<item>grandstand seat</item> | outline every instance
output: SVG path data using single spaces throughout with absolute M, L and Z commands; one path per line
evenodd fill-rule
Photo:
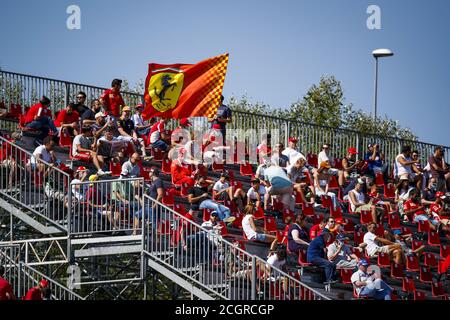
M 186 211 L 185 206 L 178 203 L 175 203 L 173 207 L 173 210 L 179 213 L 179 214 L 184 216 L 186 213 Z
M 401 234 L 404 235 L 409 235 L 413 234 L 412 230 L 409 228 L 402 226 L 401 229 Z
M 282 220 L 284 223 L 289 216 L 294 222 L 295 216 L 294 212 L 289 209 L 284 209 L 282 212 Z
M 214 210 L 210 209 L 205 209 L 207 208 L 203 209 L 203 221 L 205 222 L 210 220 L 210 216 L 212 211 Z
M 430 228 L 429 223 L 428 221 L 424 221 L 420 220 L 418 223 L 418 232 L 429 232 Z
M 441 244 L 440 249 L 440 256 L 445 259 L 450 253 L 450 246 L 448 245 Z
M 392 278 L 401 279 L 404 277 L 404 266 L 400 264 L 394 263 L 391 266 L 391 276 Z
M 318 166 L 318 156 L 315 154 L 309 154 L 308 152 L 307 156 L 307 160 L 308 164 L 310 164 L 312 166 L 317 168 Z
M 391 229 L 396 230 L 401 229 L 400 217 L 398 213 L 394 212 L 390 213 L 388 213 L 388 223 Z
M 353 287 L 353 297 L 354 299 L 363 300 L 368 299 L 368 297 L 364 295 L 358 295 L 356 291 L 356 289 L 357 288 Z
M 358 215 L 358 213 L 353 211 L 351 205 L 351 204 L 348 200 L 347 204 L 348 202 L 348 212 L 349 214 Z
M 263 219 L 265 216 L 264 211 L 262 207 L 258 207 L 254 215 L 254 219 L 256 220 Z
M 164 155 L 163 151 L 161 149 L 157 148 L 151 148 L 151 155 L 153 156 L 153 160 L 158 162 L 162 162 Z
M 339 170 L 343 170 L 342 159 L 338 158 L 334 158 L 334 168 L 338 169 Z
M 302 204 L 304 203 L 300 192 L 295 191 L 295 204 Z
M 428 244 L 432 246 L 440 246 L 441 244 L 439 233 L 433 230 L 429 230 L 428 235 Z
M 321 202 L 322 202 L 321 204 L 322 208 L 327 209 L 332 207 L 332 201 L 330 196 L 326 195 L 322 195 L 321 198 Z
M 301 267 L 311 266 L 311 263 L 307 262 L 307 250 L 303 248 L 299 250 L 298 263 Z
M 375 234 L 379 237 L 384 237 L 384 228 L 382 224 L 378 223 L 379 224 L 376 224 Z
M 423 283 L 431 283 L 432 281 L 432 275 L 430 267 L 424 266 L 420 266 L 419 275 L 419 281 Z
M 232 180 L 229 182 L 231 182 L 231 186 L 235 189 L 233 190 L 242 189 L 243 187 L 243 186 L 241 182 L 239 181 Z M 230 178 L 231 179 L 231 175 Z
M 435 254 L 429 252 L 425 252 L 423 253 L 424 259 L 424 265 L 429 267 L 431 268 L 435 268 L 438 266 L 438 262 L 436 258 Z
M 406 270 L 409 271 L 419 271 L 419 261 L 418 257 L 414 254 L 413 254 L 406 256 Z
M 329 185 L 329 190 L 339 190 L 340 188 L 337 178 L 335 176 L 331 176 L 331 177 Z
M 232 225 L 234 228 L 238 228 L 240 229 L 242 228 L 242 224 L 243 214 L 238 211 L 234 213 L 234 217 L 237 218 L 233 221 Z
M 336 219 L 339 219 L 343 217 L 342 208 L 339 206 L 335 207 L 337 208 L 335 210 L 333 205 L 330 205 L 330 216 L 331 216 Z
M 254 174 L 253 175 L 253 170 L 252 166 L 249 162 L 245 162 L 245 164 L 240 164 L 240 174 L 243 176 L 249 176 L 253 178 Z
M 347 218 L 343 218 L 342 220 L 344 225 L 344 233 L 353 233 L 354 231 L 354 224 L 352 220 Z
M 360 223 L 363 224 L 367 224 L 372 222 L 373 221 L 372 216 L 370 211 L 363 210 L 361 211 L 360 212 Z
M 224 171 L 224 162 L 223 164 L 222 160 L 215 160 L 214 162 L 213 160 L 212 167 L 212 171 L 216 172 L 220 172 Z
M 414 293 L 416 290 L 415 284 L 413 279 L 412 278 L 404 277 L 402 281 L 402 291 L 409 293 Z
M 307 204 L 302 204 L 302 213 L 307 216 L 313 216 L 315 214 L 314 205 L 309 203 L 305 203 Z
M 60 131 L 59 145 L 62 147 L 72 147 L 72 138 L 69 133 L 65 130 L 64 129 Z
M 357 247 L 350 247 L 350 249 L 354 255 L 355 254 L 359 259 L 362 259 L 363 258 L 363 254 L 361 250 Z
M 171 174 L 171 165 L 172 161 L 169 159 L 167 158 L 162 161 L 162 163 L 161 172 L 165 174 Z
M 313 223 L 314 225 L 318 224 L 324 219 L 324 215 L 322 214 L 317 214 L 317 213 L 312 216 Z
M 171 207 L 175 206 L 174 205 L 174 198 L 173 194 L 165 190 L 161 202 L 165 205 Z
M 376 185 L 379 187 L 384 186 L 385 184 L 383 174 L 379 172 L 376 172 L 375 181 Z
M 446 296 L 444 288 L 442 282 L 432 282 L 431 287 L 431 291 L 433 299 L 434 298 L 438 298 L 438 297 L 442 298 L 443 297 L 445 298 Z
M 264 228 L 266 232 L 272 233 L 277 232 L 277 226 L 276 221 L 274 217 L 266 217 L 268 216 L 264 217 Z
M 111 175 L 114 176 L 120 176 L 122 169 L 120 162 L 118 162 L 110 161 L 110 167 Z
M 220 230 L 220 235 L 224 237 L 229 236 L 229 234 L 227 226 L 223 221 L 220 221 L 219 224 L 223 227 Z
M 389 183 L 390 184 L 384 185 L 384 198 L 389 199 L 395 199 L 395 186 L 393 184 Z
M 414 290 L 414 300 L 418 301 L 423 300 L 425 300 L 426 296 L 424 292 L 416 290 L 415 292 Z
M 10 109 L 7 115 L 8 117 L 13 118 L 19 119 L 19 118 L 22 114 L 22 106 L 19 104 L 15 104 L 11 103 L 10 105 Z
M 351 277 L 353 273 L 353 270 L 351 269 L 340 269 L 340 275 L 343 284 L 351 284 Z
M 359 244 L 363 243 L 364 233 L 365 232 L 359 231 L 354 231 L 354 239 L 355 245 L 359 245 Z
M 236 205 L 234 201 L 229 200 L 225 200 L 224 202 L 224 206 L 225 206 L 230 209 L 231 214 L 235 214 L 238 210 Z
M 183 183 L 181 186 L 180 196 L 185 197 L 189 196 L 188 195 L 188 193 L 191 188 L 187 183 Z
M 279 200 L 275 198 L 273 198 L 273 210 L 276 211 L 280 212 L 283 211 L 284 207 L 283 203 Z
M 385 253 L 379 253 L 377 258 L 377 262 L 378 266 L 382 268 L 385 267 L 390 267 L 391 265 L 389 254 Z
M 423 244 L 423 242 L 418 240 L 414 240 L 414 238 L 411 243 L 412 243 L 412 250 L 414 251 L 421 247 Z

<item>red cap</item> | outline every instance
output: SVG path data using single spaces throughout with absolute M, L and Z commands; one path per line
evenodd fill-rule
M 185 154 L 186 153 L 186 149 L 182 147 L 183 148 L 179 148 L 178 151 L 179 154 Z
M 219 129 L 220 131 L 221 127 L 219 124 L 218 124 L 213 124 L 212 129 Z
M 85 168 L 87 167 L 81 166 L 79 166 L 76 171 L 76 172 L 80 172 L 88 170 Z
M 192 126 L 192 125 L 189 120 L 188 118 L 183 118 L 180 120 L 180 124 L 184 126 Z
M 288 140 L 288 142 L 293 142 L 294 143 L 298 142 L 298 139 L 294 137 L 290 137 Z
M 435 194 L 436 198 L 439 198 L 445 195 L 445 193 L 440 191 L 436 192 L 436 196 Z
M 49 284 L 49 283 L 46 279 L 42 279 L 39 283 L 39 286 L 43 288 L 46 288 Z
M 358 154 L 357 149 L 353 147 L 349 147 L 351 148 L 348 148 L 348 153 L 351 154 L 356 154 L 354 155 Z
M 141 103 L 140 103 L 136 105 L 136 108 L 144 108 L 144 105 Z

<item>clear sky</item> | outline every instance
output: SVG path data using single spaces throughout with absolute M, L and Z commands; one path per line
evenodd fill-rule
M 286 107 L 303 96 L 311 85 L 318 82 L 322 74 L 334 75 L 342 82 L 347 102 L 366 111 L 371 111 L 373 98 L 374 60 L 371 55 L 372 49 L 388 47 L 394 51 L 395 57 L 380 60 L 379 97 L 379 114 L 385 114 L 413 130 L 423 141 L 450 145 L 448 124 L 450 120 L 450 0 L 411 1 L 405 0 L 386 1 L 378 0 L 297 0 L 261 1 L 251 0 L 229 1 L 200 0 L 196 1 L 110 0 L 42 0 L 38 1 L 2 0 L 0 6 L 0 67 L 5 70 L 38 75 L 109 87 L 111 79 L 116 77 L 128 79 L 132 83 L 145 77 L 148 62 L 169 63 L 192 63 L 226 52 L 231 55 L 224 91 L 225 96 L 247 94 L 252 101 L 264 102 L 275 107 Z M 366 25 L 367 16 L 366 9 L 371 3 L 381 7 L 381 30 L 369 30 Z M 81 30 L 68 30 L 66 8 L 73 3 L 81 8 Z

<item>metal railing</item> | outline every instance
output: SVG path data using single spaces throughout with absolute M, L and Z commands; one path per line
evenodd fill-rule
M 135 223 L 136 216 L 142 214 L 143 208 L 144 181 L 143 178 L 120 178 L 118 179 L 76 183 L 72 182 L 70 185 L 69 202 L 71 206 L 70 232 L 72 235 L 77 234 L 90 234 L 110 232 L 135 232 L 140 229 L 140 224 Z
M 27 210 L 28 210 L 63 230 L 65 229 L 65 221 L 68 217 L 70 209 L 68 204 L 69 184 L 71 179 L 70 175 L 58 168 L 54 165 L 41 160 L 36 159 L 31 153 L 15 144 L 1 137 L 0 138 L 2 153 L 2 164 L 1 168 L 2 172 L 0 182 L 0 191 L 2 195 Z
M 329 300 L 329 298 L 301 282 L 293 276 L 273 267 L 269 270 L 265 261 L 256 256 L 250 254 L 239 247 L 239 242 L 231 243 L 225 239 L 225 230 L 222 225 L 221 231 L 209 230 L 146 195 L 144 195 L 144 209 L 146 213 L 142 221 L 144 233 L 144 252 L 152 259 L 178 273 L 189 281 L 215 296 L 222 299 L 239 300 L 277 300 L 320 299 Z

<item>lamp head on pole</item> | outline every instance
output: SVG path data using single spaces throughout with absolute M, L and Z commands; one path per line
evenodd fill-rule
M 394 54 L 391 50 L 387 49 L 377 49 L 372 52 L 372 53 L 375 58 L 385 57 L 389 57 L 394 55 Z

